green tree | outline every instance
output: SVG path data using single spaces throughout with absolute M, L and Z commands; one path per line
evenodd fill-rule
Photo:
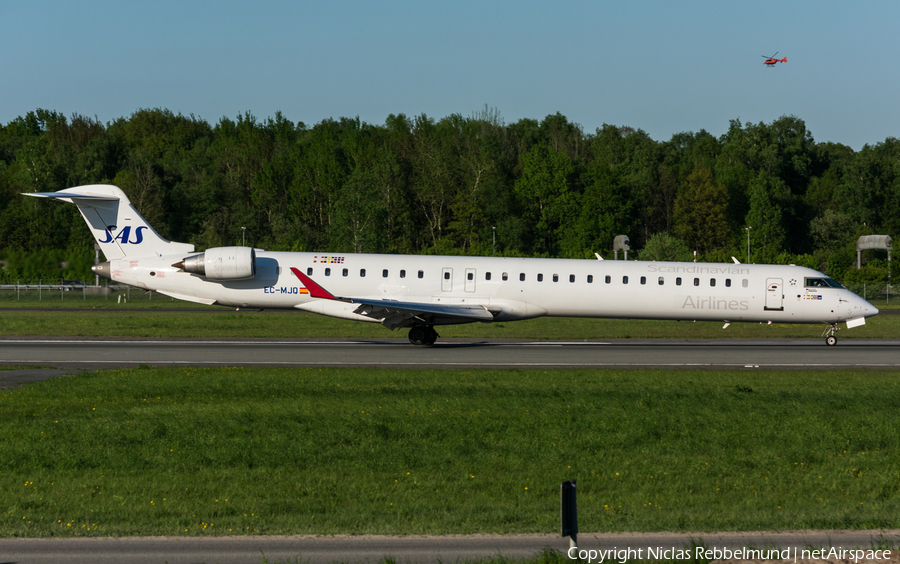
M 522 174 L 515 183 L 515 192 L 528 204 L 525 213 L 535 226 L 533 247 L 534 252 L 552 256 L 558 250 L 557 245 L 560 227 L 572 216 L 572 212 L 577 209 L 579 196 L 575 188 L 575 165 L 566 153 L 553 150 L 550 146 L 542 144 L 534 146 L 527 154 L 522 156 Z
M 845 168 L 842 182 L 836 187 L 834 196 L 841 209 L 856 221 L 864 224 L 876 232 L 895 234 L 900 230 L 900 140 L 892 137 L 874 146 L 865 145 Z
M 727 216 L 728 194 L 724 186 L 716 182 L 711 170 L 705 166 L 699 164 L 685 180 L 675 200 L 674 211 L 676 222 L 675 233 L 692 247 L 702 253 L 715 249 L 721 249 L 727 246 L 730 232 Z
M 752 248 L 752 257 L 758 262 L 770 262 L 784 249 L 787 230 L 784 225 L 785 216 L 784 211 L 784 203 L 788 197 L 787 192 L 780 180 L 760 171 L 757 176 L 751 183 L 749 189 L 750 210 L 747 215 L 745 224 L 751 227 Z
M 651 236 L 643 248 L 638 254 L 639 260 L 646 261 L 674 261 L 687 262 L 692 260 L 692 253 L 688 246 L 681 240 L 674 237 L 665 232 L 661 232 Z

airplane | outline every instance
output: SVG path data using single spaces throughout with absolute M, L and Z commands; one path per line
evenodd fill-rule
M 764 62 L 764 64 L 770 67 L 774 67 L 776 63 L 787 63 L 787 57 L 780 59 L 776 59 L 778 52 L 776 52 L 772 57 L 762 56 L 767 59 Z
M 726 329 L 732 322 L 825 323 L 826 345 L 835 346 L 838 323 L 846 323 L 848 329 L 865 324 L 865 319 L 879 313 L 877 308 L 820 272 L 795 265 L 735 264 L 629 261 L 593 260 L 363 254 L 316 252 L 272 252 L 245 246 L 218 247 L 195 253 L 193 245 L 165 240 L 144 219 L 119 187 L 108 185 L 84 185 L 54 192 L 22 194 L 29 196 L 54 199 L 76 204 L 107 260 L 91 269 L 108 280 L 196 303 L 240 308 L 300 310 L 332 317 L 378 323 L 391 330 L 409 328 L 408 339 L 413 345 L 433 345 L 438 337 L 435 326 L 514 321 L 546 316 L 559 317 L 721 321 Z

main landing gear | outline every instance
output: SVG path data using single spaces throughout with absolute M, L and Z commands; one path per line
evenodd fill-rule
M 828 325 L 822 335 L 825 336 L 825 341 L 827 346 L 833 346 L 837 344 L 837 339 L 834 333 L 840 329 L 835 322 Z
M 437 333 L 432 326 L 414 326 L 410 328 L 408 336 L 410 342 L 414 345 L 428 346 L 433 345 L 438 337 Z

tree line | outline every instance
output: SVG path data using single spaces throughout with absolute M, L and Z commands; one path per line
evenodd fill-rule
M 39 109 L 0 126 L 0 258 L 5 260 L 7 276 L 45 269 L 60 255 L 80 274 L 92 259 L 94 244 L 75 207 L 22 196 L 18 193 L 52 191 L 83 184 L 110 183 L 120 187 L 161 236 L 205 248 L 242 243 L 270 250 L 591 258 L 594 252 L 609 256 L 615 235 L 629 235 L 634 257 L 691 261 L 694 250 L 702 261 L 746 260 L 749 232 L 751 261 L 804 264 L 837 278 L 884 279 L 886 254 L 868 250 L 866 270 L 855 271 L 855 241 L 860 234 L 896 234 L 900 225 L 900 142 L 892 137 L 857 151 L 838 143 L 816 142 L 802 119 L 786 115 L 768 124 L 731 121 L 727 132 L 718 138 L 705 131 L 677 133 L 669 141 L 655 141 L 640 129 L 606 124 L 590 134 L 561 114 L 506 124 L 496 109 L 486 108 L 467 117 L 455 114 L 437 120 L 427 116 L 390 115 L 381 126 L 351 118 L 327 119 L 311 126 L 276 115 L 263 121 L 248 113 L 214 123 L 162 109 L 142 109 L 104 125 L 95 118 Z

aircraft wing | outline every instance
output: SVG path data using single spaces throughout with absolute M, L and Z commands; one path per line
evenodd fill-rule
M 307 289 L 311 297 L 338 301 L 358 305 L 354 313 L 376 319 L 380 319 L 382 324 L 391 329 L 414 325 L 416 320 L 428 324 L 433 324 L 436 318 L 460 322 L 489 322 L 493 320 L 493 314 L 481 305 L 445 304 L 436 304 L 416 302 L 407 302 L 395 300 L 342 297 L 335 296 L 320 286 L 297 268 L 291 267 L 293 273 Z

